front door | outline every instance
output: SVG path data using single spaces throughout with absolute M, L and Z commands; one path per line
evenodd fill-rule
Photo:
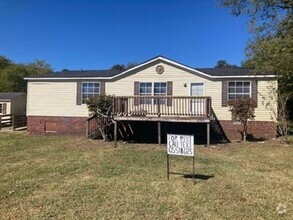
M 191 102 L 191 107 L 190 109 L 192 114 L 195 114 L 197 116 L 202 116 L 204 113 L 204 99 L 192 99 Z M 204 96 L 204 83 L 191 83 L 190 86 L 190 95 L 193 96 Z

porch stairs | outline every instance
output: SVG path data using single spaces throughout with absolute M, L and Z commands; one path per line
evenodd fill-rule
M 215 141 L 218 143 L 226 143 L 230 142 L 225 133 L 219 121 L 215 116 L 214 111 L 210 121 L 210 126 L 212 131 L 214 135 Z
M 88 138 L 93 139 L 113 140 L 114 138 L 114 123 L 115 123 L 112 117 L 98 112 L 98 113 L 88 118 L 86 128 L 87 126 L 87 132 L 86 134 Z M 125 121 L 122 122 L 118 124 L 117 130 L 119 134 L 122 139 L 127 140 L 134 134 L 134 132 L 129 122 Z

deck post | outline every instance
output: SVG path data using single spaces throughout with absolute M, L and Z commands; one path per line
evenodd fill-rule
M 207 146 L 211 145 L 210 144 L 210 122 L 208 122 L 207 125 Z
M 89 138 L 89 122 L 90 121 L 86 120 L 86 138 Z
M 11 118 L 12 122 L 11 121 L 13 131 L 15 131 L 15 116 L 13 113 Z
M 114 121 L 114 147 L 117 147 L 117 121 Z
M 161 123 L 162 122 L 158 121 L 158 145 L 161 145 Z

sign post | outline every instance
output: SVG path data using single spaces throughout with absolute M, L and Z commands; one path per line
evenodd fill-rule
M 167 135 L 167 178 L 169 181 L 170 167 L 170 155 L 184 156 L 188 156 L 193 157 L 193 179 L 195 185 L 195 165 L 194 146 L 194 136 L 190 135 L 169 134 L 167 134 Z

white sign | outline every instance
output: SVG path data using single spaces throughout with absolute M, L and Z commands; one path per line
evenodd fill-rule
M 167 134 L 167 154 L 173 155 L 190 156 L 194 156 L 194 136 L 190 135 L 183 135 L 171 134 Z

